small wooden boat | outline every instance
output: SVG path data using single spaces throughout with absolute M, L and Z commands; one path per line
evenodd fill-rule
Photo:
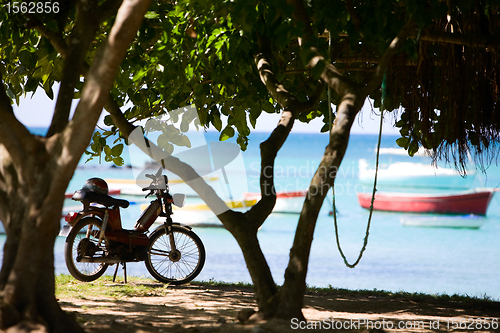
M 496 189 L 488 188 L 480 188 L 456 193 L 446 194 L 431 194 L 409 193 L 385 192 L 376 192 L 373 210 L 400 212 L 425 213 L 448 214 L 472 214 L 484 216 Z M 371 204 L 372 193 L 358 193 L 358 198 L 360 205 L 364 208 L 369 209 Z
M 305 197 L 308 191 L 306 190 L 298 190 L 300 191 L 281 192 L 277 192 L 276 195 L 277 197 L 275 206 L 272 213 L 287 213 L 296 214 L 301 212 Z M 248 193 L 245 195 L 245 199 L 251 199 L 260 200 L 262 194 L 258 193 Z
M 477 229 L 481 227 L 487 221 L 486 217 L 470 214 L 471 215 L 449 216 L 405 216 L 400 218 L 400 221 L 403 226 L 418 227 L 425 227 L 448 228 L 462 228 Z
M 173 206 L 173 217 L 174 221 L 191 226 L 206 227 L 223 227 L 221 222 L 205 203 L 196 203 L 194 204 L 188 204 L 181 208 Z M 225 202 L 230 210 L 245 212 L 258 201 L 254 199 L 252 200 L 246 200 L 230 201 Z M 159 218 L 154 224 L 161 224 L 164 222 L 164 218 Z M 141 205 L 141 210 L 144 210 L 148 206 L 146 204 Z

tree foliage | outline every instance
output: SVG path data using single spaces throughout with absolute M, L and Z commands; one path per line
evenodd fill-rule
M 383 108 L 390 111 L 398 109 L 401 138 L 396 142 L 412 155 L 421 147 L 432 150 L 433 156 L 453 161 L 464 170 L 468 154 L 474 154 L 480 165 L 482 158 L 496 154 L 499 121 L 498 102 L 498 1 L 455 2 L 433 1 L 424 4 L 414 1 L 346 2 L 313 1 L 305 8 L 310 19 L 310 37 L 304 41 L 305 26 L 293 18 L 294 8 L 290 1 L 276 0 L 264 3 L 257 1 L 199 1 L 157 4 L 151 8 L 141 32 L 141 37 L 133 47 L 113 94 L 122 106 L 129 101 L 133 104 L 124 114 L 132 121 L 190 103 L 197 105 L 202 125 L 217 128 L 223 140 L 236 135 L 240 146 L 245 149 L 250 131 L 254 128 L 261 112 L 275 113 L 280 111 L 280 103 L 262 86 L 253 56 L 262 51 L 268 54 L 277 81 L 303 103 L 314 97 L 319 101 L 315 109 L 299 115 L 298 120 L 305 122 L 320 116 L 325 123 L 322 131 L 328 131 L 328 108 L 325 88 L 318 97 L 314 94 L 326 63 L 333 63 L 341 74 L 358 87 L 365 84 L 372 76 L 386 48 L 408 20 L 415 22 L 415 27 L 387 69 L 387 92 Z M 312 45 L 325 59 L 312 68 L 307 64 L 314 53 L 306 45 Z M 375 107 L 381 107 L 381 90 L 371 92 Z M 339 105 L 341 95 L 333 93 L 333 103 Z M 227 127 L 222 128 L 221 117 L 228 117 Z
M 380 57 L 392 39 L 410 17 L 415 21 L 416 27 L 387 71 L 388 91 L 384 106 L 388 110 L 401 109 L 400 126 L 402 138 L 397 142 L 413 155 L 420 146 L 434 150 L 436 157 L 456 157 L 456 161 L 463 163 L 467 154 L 474 150 L 480 155 L 498 138 L 498 51 L 498 1 L 492 0 L 453 2 L 433 1 L 423 4 L 417 1 L 335 2 L 316 0 L 305 7 L 311 19 L 312 41 L 327 62 L 332 62 L 351 82 L 362 85 L 372 75 Z M 202 125 L 217 128 L 223 140 L 237 135 L 239 144 L 245 149 L 250 131 L 254 128 L 261 112 L 276 113 L 281 109 L 261 83 L 254 62 L 254 55 L 263 47 L 269 52 L 277 80 L 303 102 L 313 95 L 320 75 L 325 65 L 322 61 L 314 68 L 307 67 L 311 52 L 298 44 L 306 28 L 293 20 L 293 5 L 284 0 L 275 0 L 264 3 L 257 1 L 200 1 L 155 2 L 150 9 L 117 79 L 112 95 L 120 107 L 126 106 L 125 115 L 132 122 L 187 104 L 196 104 Z M 40 39 L 36 29 L 24 29 L 43 21 L 47 36 L 60 32 L 63 39 L 68 38 L 73 24 L 63 22 L 63 13 L 74 19 L 75 9 L 67 4 L 60 12 L 8 17 L 5 11 L 0 29 L 3 36 L 8 36 L 1 50 L 6 61 L 4 71 L 9 97 L 17 101 L 23 95 L 42 87 L 49 97 L 53 98 L 53 83 L 61 80 L 63 64 L 62 56 L 45 37 Z M 319 116 L 328 122 L 326 96 L 324 90 L 317 108 L 309 113 L 300 115 L 299 120 L 306 122 Z M 95 46 L 109 33 L 111 18 L 101 24 Z M 92 155 L 109 152 L 101 138 L 89 149 Z M 371 94 L 376 106 L 380 106 L 381 92 Z M 75 98 L 79 97 L 83 81 L 75 86 Z M 95 49 L 85 55 L 89 64 L 95 53 Z M 228 117 L 227 127 L 223 128 L 221 117 Z M 339 95 L 334 95 L 333 104 L 339 104 Z M 113 125 L 109 115 L 105 124 Z M 114 156 L 106 154 L 108 161 Z

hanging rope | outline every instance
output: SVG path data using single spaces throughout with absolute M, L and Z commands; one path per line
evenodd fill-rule
M 344 253 L 343 253 L 339 239 L 338 225 L 336 216 L 335 195 L 335 191 L 334 186 L 332 187 L 333 195 L 333 214 L 337 247 L 343 259 L 346 266 L 350 268 L 354 268 L 360 261 L 366 248 L 368 243 L 369 233 L 371 222 L 373 210 L 373 206 L 375 197 L 377 180 L 379 163 L 379 154 L 381 142 L 382 130 L 383 122 L 384 102 L 386 94 L 386 75 L 384 74 L 382 85 L 381 111 L 380 120 L 378 141 L 377 145 L 376 160 L 376 165 L 374 181 L 370 208 L 366 231 L 363 246 L 360 252 L 356 261 L 352 264 L 349 263 Z

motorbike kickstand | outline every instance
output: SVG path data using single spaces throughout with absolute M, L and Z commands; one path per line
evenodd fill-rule
M 124 282 L 126 285 L 127 281 L 126 266 L 126 262 L 124 261 L 125 262 L 121 262 L 122 266 L 123 266 Z M 113 282 L 115 282 L 116 277 L 119 266 L 120 263 L 115 264 L 117 265 L 115 270 L 113 278 Z

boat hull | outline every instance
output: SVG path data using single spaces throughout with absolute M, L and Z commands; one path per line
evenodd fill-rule
M 485 217 L 474 215 L 467 215 L 463 216 L 409 216 L 401 217 L 400 221 L 403 226 L 416 227 L 444 228 L 460 228 L 477 229 L 481 227 L 486 222 L 487 218 Z
M 273 213 L 293 214 L 297 214 L 301 212 L 304 201 L 307 194 L 307 190 L 300 190 L 302 191 L 280 192 L 276 193 L 276 201 L 275 205 L 273 209 Z M 248 193 L 245 195 L 245 199 L 250 200 L 260 200 L 262 194 L 258 193 Z
M 458 214 L 463 215 L 468 214 L 472 214 L 484 216 L 495 191 L 493 190 L 483 190 L 479 191 L 466 191 L 458 194 L 438 195 L 413 194 L 399 193 L 376 193 L 373 210 L 400 212 L 425 213 L 448 214 Z M 370 209 L 371 197 L 370 193 L 358 193 L 358 199 L 360 204 L 363 208 Z

